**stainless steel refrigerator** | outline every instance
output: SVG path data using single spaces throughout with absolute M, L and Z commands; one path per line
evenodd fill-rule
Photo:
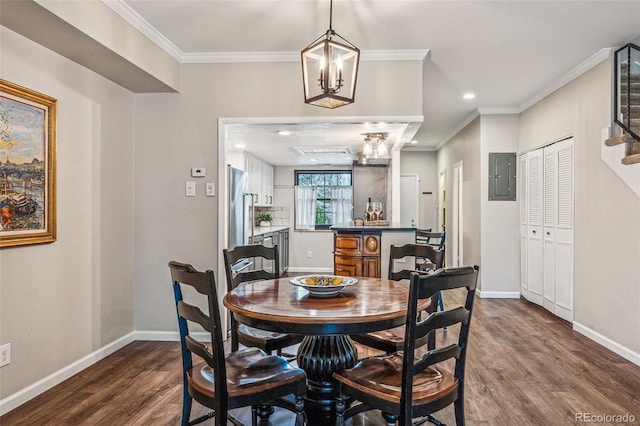
M 228 166 L 229 180 L 229 238 L 228 247 L 233 248 L 237 246 L 247 245 L 249 242 L 250 222 L 249 218 L 250 208 L 250 195 L 247 188 L 248 180 L 247 175 L 244 171 Z
M 261 244 L 269 247 L 277 244 L 271 234 L 265 235 L 253 235 L 252 217 L 254 216 L 253 194 L 248 192 L 248 177 L 247 173 L 239 169 L 228 166 L 229 180 L 229 238 L 228 247 L 233 248 L 239 246 L 251 244 Z M 257 269 L 264 269 L 270 272 L 274 266 L 273 261 L 263 260 L 259 258 L 241 259 L 232 266 L 232 271 L 237 272 L 246 268 Z

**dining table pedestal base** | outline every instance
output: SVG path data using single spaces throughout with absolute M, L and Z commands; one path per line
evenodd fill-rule
M 307 395 L 305 399 L 305 411 L 307 415 L 307 425 L 312 426 L 323 426 L 335 424 L 337 389 L 336 382 L 333 378 L 333 373 L 352 367 L 356 364 L 358 358 L 357 349 L 351 339 L 345 335 L 331 335 L 327 336 L 306 336 L 299 346 L 297 354 L 297 364 L 307 373 Z

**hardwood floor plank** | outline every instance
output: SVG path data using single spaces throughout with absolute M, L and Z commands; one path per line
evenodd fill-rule
M 573 331 L 570 324 L 553 316 L 543 309 L 522 300 L 496 299 L 476 299 L 467 359 L 466 396 L 465 400 L 467 425 L 553 425 L 576 424 L 576 413 L 619 415 L 629 414 L 635 417 L 633 424 L 640 424 L 640 368 L 582 335 Z M 26 425 L 180 425 L 182 400 L 180 343 L 136 341 L 0 418 L 1 426 Z M 377 411 L 354 417 L 350 426 L 385 426 Z M 293 424 L 293 415 L 278 408 L 269 423 L 274 426 L 289 426 Z M 452 407 L 447 407 L 435 416 L 448 424 L 455 424 Z M 247 424 L 251 423 L 249 409 L 232 410 L 232 415 Z M 194 402 L 193 417 L 204 414 L 210 411 Z M 359 346 L 359 357 L 374 355 L 374 351 Z M 447 333 L 441 333 L 437 339 L 449 339 Z

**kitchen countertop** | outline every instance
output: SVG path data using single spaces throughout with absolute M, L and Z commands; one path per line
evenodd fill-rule
M 253 229 L 253 233 L 255 236 L 262 235 L 287 229 L 289 229 L 289 226 L 275 226 L 265 227 L 255 226 Z
M 399 223 L 391 223 L 390 225 L 380 226 L 366 226 L 360 225 L 340 224 L 331 226 L 330 229 L 333 231 L 370 231 L 393 232 L 411 232 L 416 230 L 415 226 L 411 226 L 403 225 Z

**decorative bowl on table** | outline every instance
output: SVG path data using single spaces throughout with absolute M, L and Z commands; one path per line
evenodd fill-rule
M 335 295 L 344 288 L 355 284 L 359 281 L 356 278 L 331 275 L 308 275 L 291 278 L 289 282 L 294 285 L 302 287 L 309 291 L 310 294 L 317 297 L 326 297 Z

